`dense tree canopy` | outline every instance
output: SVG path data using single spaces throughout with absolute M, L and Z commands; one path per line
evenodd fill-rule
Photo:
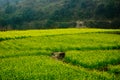
M 109 27 L 106 28 L 120 28 L 120 1 L 118 0 L 0 0 L 0 29 L 30 29 L 49 28 L 66 27 L 70 27 L 76 24 L 74 24 L 77 20 L 81 20 L 86 21 L 88 26 L 92 26 L 88 23 L 95 23 L 97 22 L 93 22 L 94 21 L 93 20 L 98 22 L 99 20 L 101 25 L 101 21 L 104 23 L 104 22 L 111 21 L 112 26 L 108 25 Z M 96 26 L 92 24 L 93 26 L 97 27 L 99 26 Z M 103 26 L 102 28 L 107 25 L 102 25 Z M 93 21 L 91 22 L 89 21 Z

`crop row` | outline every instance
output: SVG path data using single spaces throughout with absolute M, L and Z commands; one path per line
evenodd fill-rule
M 11 80 L 9 79 L 16 80 L 39 80 L 37 79 L 42 80 L 73 80 L 77 79 L 78 80 L 78 79 L 83 80 L 105 80 L 114 79 L 114 75 L 109 76 L 111 75 L 107 73 L 102 72 L 104 73 L 93 71 L 95 72 L 90 72 L 85 70 L 85 69 L 78 67 L 72 66 L 68 64 L 64 64 L 60 61 L 57 61 L 47 56 L 40 55 L 42 56 L 27 56 L 10 58 L 2 59 L 0 64 L 1 68 L 0 71 L 1 79 L 4 80 Z
M 34 50 L 40 50 L 57 51 L 61 51 L 78 50 L 104 50 L 108 49 L 106 50 L 115 49 L 120 49 L 120 39 L 119 35 L 110 34 L 98 33 L 91 33 L 87 34 L 82 34 L 66 35 L 61 35 L 57 36 L 59 35 L 53 36 L 43 36 L 24 38 L 16 40 L 12 40 L 6 41 L 0 43 L 0 48 L 1 52 L 3 49 L 4 53 L 7 51 L 14 51 L 12 50 L 17 51 L 15 50 L 19 51 Z
M 119 77 L 119 73 L 120 65 L 119 67 L 120 55 L 120 36 L 112 33 L 110 32 L 115 32 L 120 30 L 113 30 L 93 29 L 57 29 L 55 30 L 36 30 L 18 31 L 14 31 L 0 32 L 0 40 L 1 38 L 0 47 L 0 79 L 7 80 L 114 80 L 119 78 L 118 76 L 116 79 L 116 72 Z M 51 56 L 51 52 L 55 52 L 56 51 L 64 51 L 66 54 L 64 61 L 64 62 L 52 59 L 50 56 Z M 105 71 L 102 72 L 101 70 L 105 68 L 109 70 Z
M 68 34 L 72 34 L 87 33 L 96 33 L 94 32 L 101 33 L 120 33 L 120 30 L 118 29 L 114 30 L 110 29 L 77 29 L 71 28 L 69 29 L 57 29 L 43 30 L 33 30 L 19 31 L 15 30 L 17 31 L 12 31 L 0 32 L 0 41 L 11 39 L 15 39 L 23 37 L 38 36 L 44 36 L 49 35 L 47 36 L 52 35 L 57 35 L 66 34 L 64 35 Z
M 111 64 L 114 65 L 119 64 L 120 62 L 120 52 L 119 54 L 120 50 L 96 50 L 92 51 L 94 50 L 90 51 L 91 50 L 87 51 L 71 51 L 67 52 L 67 57 L 66 55 L 65 61 L 68 63 L 70 63 L 74 65 L 82 66 L 86 68 L 94 69 L 98 69 L 103 68 Z

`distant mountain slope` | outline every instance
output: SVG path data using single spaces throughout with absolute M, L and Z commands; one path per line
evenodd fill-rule
M 29 27 L 30 28 L 38 28 L 34 26 L 37 24 L 41 25 L 37 27 L 42 28 L 41 26 L 43 26 L 48 18 L 51 17 L 49 16 L 55 12 L 53 11 L 55 11 L 61 8 L 64 4 L 64 1 L 66 0 L 0 0 L 0 28 L 5 28 L 9 26 L 9 28 L 16 29 L 26 29 Z M 27 25 L 28 27 L 26 27 Z
M 63 6 L 64 7 L 60 9 L 55 11 L 53 15 L 51 16 L 50 20 L 54 22 L 73 22 L 78 21 L 80 20 L 85 21 L 86 25 L 90 27 L 108 28 L 120 28 L 120 0 L 69 0 L 69 2 Z
M 24 29 L 49 28 L 66 27 L 75 26 L 75 22 L 79 20 L 85 21 L 87 20 L 92 21 L 96 20 L 103 21 L 111 21 L 113 27 L 114 26 L 118 26 L 115 28 L 120 28 L 120 1 L 118 0 L 0 0 L 0 29 Z M 99 24 L 95 22 L 91 22 L 103 26 L 102 28 L 104 28 L 104 26 L 109 26 L 110 29 L 112 27 L 109 25 L 103 25 L 107 23 L 106 22 L 102 24 L 99 21 Z M 92 26 L 97 26 L 92 24 Z M 89 24 L 88 26 L 90 26 Z
M 97 19 L 105 19 L 107 20 L 120 19 L 120 1 L 118 0 L 70 0 L 69 3 L 68 3 L 61 9 L 56 11 L 51 18 L 54 20 L 62 21 L 63 20 L 78 20 L 95 19 L 99 20 Z

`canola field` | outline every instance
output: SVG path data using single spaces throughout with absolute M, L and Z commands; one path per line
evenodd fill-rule
M 19 31 L 19 30 L 0 32 L 0 80 L 120 80 L 120 29 L 93 29 L 89 28 L 79 29 L 73 28 L 70 28 L 66 29 L 59 29 L 39 30 L 23 30 Z M 64 59 L 62 60 L 57 60 L 52 58 L 51 55 L 52 52 L 65 52 L 66 54 Z

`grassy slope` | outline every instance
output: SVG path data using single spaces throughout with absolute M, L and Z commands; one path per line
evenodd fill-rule
M 119 70 L 116 75 L 116 69 L 120 68 L 119 64 L 120 54 L 119 56 L 120 48 L 120 36 L 117 34 L 111 34 L 114 32 L 120 32 L 120 30 L 114 30 L 94 29 L 56 29 L 54 30 L 36 30 L 18 31 L 14 31 L 0 32 L 0 40 L 1 38 L 0 47 L 0 78 L 4 80 L 7 79 L 16 79 L 20 80 L 18 79 L 24 80 L 22 79 L 35 80 L 39 79 L 42 80 L 93 80 L 101 80 L 105 79 L 106 80 L 110 79 L 111 80 L 115 79 L 119 79 L 118 75 L 120 75 L 120 74 Z M 64 62 L 52 59 L 49 54 L 54 51 L 64 51 L 67 53 Z M 110 69 L 106 71 L 100 71 L 101 67 L 107 67 Z

